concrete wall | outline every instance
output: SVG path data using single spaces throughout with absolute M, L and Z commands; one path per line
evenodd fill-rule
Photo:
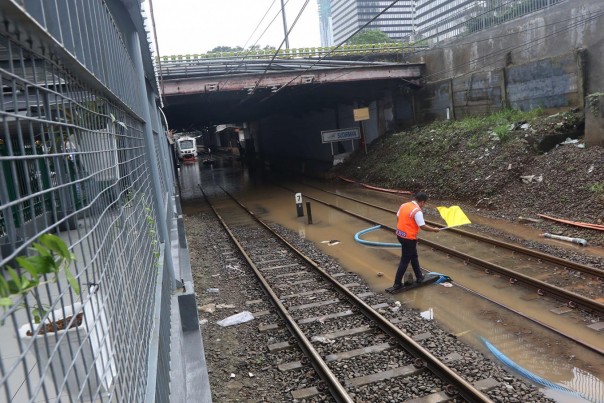
M 368 105 L 371 119 L 363 123 L 366 141 L 370 143 L 386 132 L 419 122 L 492 113 L 506 107 L 528 110 L 537 107 L 552 110 L 583 107 L 586 94 L 604 92 L 604 14 L 604 0 L 569 0 L 556 6 L 492 28 L 445 43 L 438 48 L 419 54 L 412 62 L 425 62 L 425 87 L 411 95 L 394 88 L 375 97 L 370 103 L 338 105 L 332 109 L 269 117 L 260 122 L 257 135 L 259 150 L 265 160 L 278 161 L 296 170 L 305 170 L 311 165 L 329 167 L 333 161 L 331 145 L 321 143 L 321 131 L 360 126 L 353 119 L 353 108 Z M 352 151 L 352 142 L 333 143 L 333 155 Z M 353 149 L 358 150 L 360 144 L 355 140 Z
M 587 96 L 585 111 L 585 140 L 588 145 L 596 145 L 604 147 L 604 96 L 601 92 L 588 97 Z
M 415 116 L 416 121 L 427 121 L 437 118 L 445 118 L 447 109 L 456 118 L 493 112 L 505 106 L 526 109 L 537 107 L 554 110 L 582 106 L 585 95 L 601 91 L 604 86 L 604 59 L 600 56 L 604 51 L 604 15 L 604 2 L 600 0 L 570 0 L 548 9 L 495 27 L 491 29 L 451 41 L 420 55 L 413 61 L 426 63 L 426 86 L 415 94 L 416 111 Z

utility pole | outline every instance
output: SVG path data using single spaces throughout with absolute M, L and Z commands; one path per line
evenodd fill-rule
M 287 26 L 285 10 L 284 0 L 281 0 L 281 6 L 283 21 L 284 30 L 285 40 L 286 49 L 289 49 L 289 43 Z

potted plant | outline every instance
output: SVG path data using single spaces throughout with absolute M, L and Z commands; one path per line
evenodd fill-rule
M 21 326 L 18 331 L 22 349 L 34 353 L 41 369 L 50 368 L 58 391 L 65 385 L 64 391 L 81 398 L 94 397 L 100 384 L 108 391 L 116 374 L 109 337 L 106 316 L 101 303 L 97 285 L 90 287 L 88 297 L 82 302 L 77 302 L 49 312 L 46 305 L 42 303 L 38 287 L 51 282 L 57 282 L 62 272 L 75 293 L 80 294 L 80 286 L 69 268 L 75 257 L 59 237 L 49 234 L 44 234 L 32 246 L 35 251 L 32 255 L 15 259 L 20 268 L 19 272 L 6 265 L 7 278 L 0 276 L 0 305 L 7 308 L 17 304 L 29 308 L 27 317 L 30 322 Z M 29 300 L 34 300 L 33 304 L 29 306 Z

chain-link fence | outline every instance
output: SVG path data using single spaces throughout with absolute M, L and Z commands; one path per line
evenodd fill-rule
M 172 211 L 173 171 L 170 153 L 157 108 L 153 69 L 140 14 L 140 1 L 7 0 L 0 3 L 0 167 L 0 341 L 0 401 L 20 402 L 31 401 L 168 401 L 169 388 L 170 291 L 174 288 L 167 215 Z

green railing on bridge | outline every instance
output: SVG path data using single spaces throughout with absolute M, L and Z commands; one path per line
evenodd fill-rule
M 413 53 L 419 50 L 426 49 L 425 45 L 417 43 L 381 43 L 375 44 L 344 45 L 339 47 L 313 47 L 290 49 L 282 49 L 277 52 L 277 58 L 317 58 L 329 56 L 335 57 L 346 56 L 362 56 L 372 54 L 384 54 Z M 171 55 L 161 57 L 161 61 L 165 63 L 174 62 L 181 62 L 202 61 L 220 59 L 267 59 L 272 58 L 275 54 L 275 49 L 258 49 L 256 50 L 247 50 L 223 52 L 211 52 L 199 54 Z

